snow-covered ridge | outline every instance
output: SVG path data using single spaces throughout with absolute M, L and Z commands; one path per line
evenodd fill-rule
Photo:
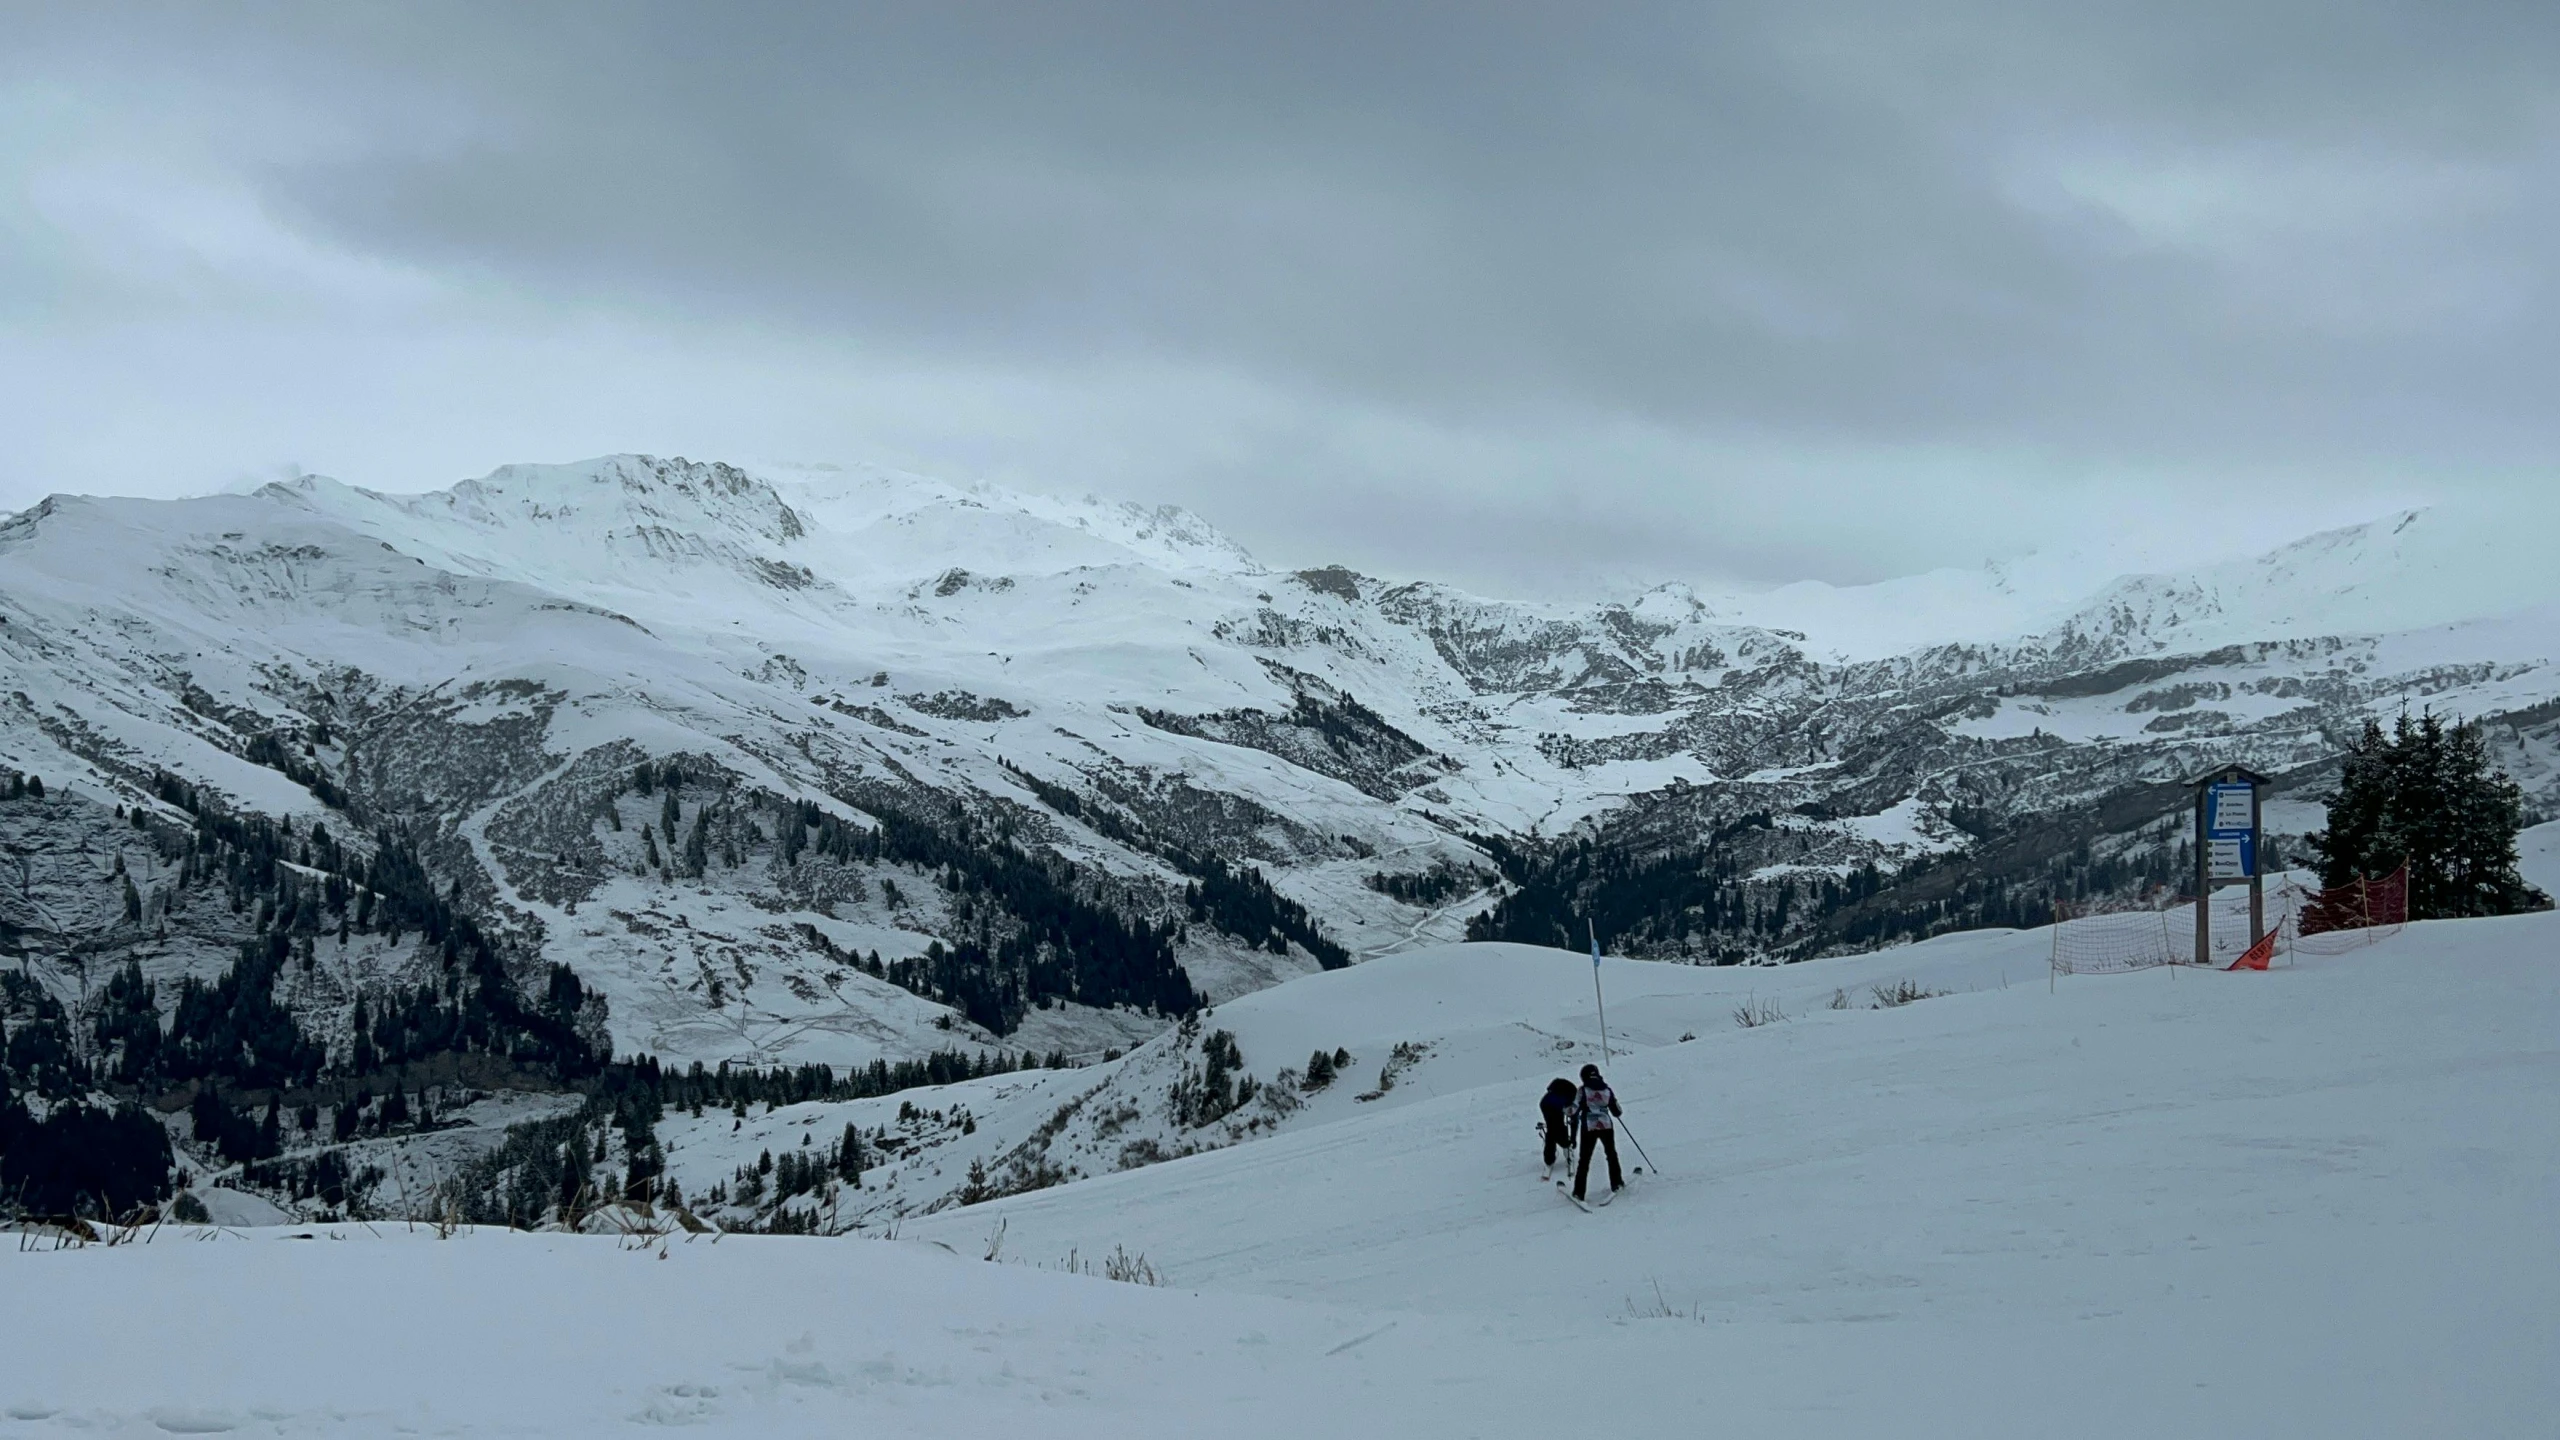
M 2074 613 L 2064 628 L 2084 634 L 2122 636 L 2154 650 L 2326 635 L 2388 634 L 2508 615 L 2560 602 L 2560 568 L 2550 564 L 2550 531 L 2523 518 L 2470 509 L 2409 510 L 2374 522 L 2315 534 L 2260 556 L 2174 574 L 2122 577 Z
M 1017 579 L 1112 565 L 1263 583 L 1271 573 L 1240 545 L 1181 508 L 1067 499 L 868 466 L 763 468 L 624 455 L 567 464 L 517 464 L 422 495 L 386 495 L 313 475 L 264 487 L 260 494 L 332 518 L 440 565 L 555 589 L 574 587 L 625 598 L 677 591 L 701 599 L 700 566 L 728 572 L 751 584 L 875 595 L 954 575 Z M 2502 616 L 2560 601 L 2560 573 L 2544 562 L 2537 524 L 2475 508 L 2436 506 L 2310 535 L 2263 554 L 2177 571 L 2108 576 L 2084 556 L 2042 556 L 1844 587 L 1806 581 L 1755 594 L 1703 593 L 1682 582 L 1658 585 L 1620 606 L 1486 600 L 1431 583 L 1386 585 L 1331 571 L 1473 628 L 1523 633 L 1622 613 L 1643 626 L 1699 624 L 1772 633 L 1825 662 L 1870 660 L 1947 645 L 2096 642 L 2134 653 L 2335 635 L 2381 634 Z
M 891 588 L 957 571 L 1004 576 L 1056 573 L 1087 566 L 1141 564 L 1171 571 L 1256 572 L 1246 552 L 1198 518 L 1176 508 L 1065 501 L 875 469 L 760 473 L 730 465 L 625 455 L 566 465 L 510 465 L 482 478 L 417 496 L 388 496 L 312 476 L 268 488 L 271 493 L 390 541 L 470 568 L 553 585 L 584 584 L 643 594 L 686 583 L 684 568 L 707 564 L 780 586 L 817 583 L 857 592 Z
M 2513 514 L 2469 504 L 2409 510 L 2308 535 L 2268 551 L 2177 570 L 2117 574 L 2105 567 L 2103 551 L 2028 556 L 1975 569 L 1944 569 L 1855 587 L 1803 582 L 1756 594 L 1708 596 L 1703 603 L 1727 621 L 1801 633 L 1811 654 L 1832 661 L 1872 660 L 1946 644 L 2105 642 L 2135 653 L 2336 635 L 2384 634 L 2497 617 L 2560 603 L 2560 574 L 2548 562 L 2546 536 L 2560 526 L 2560 515 Z

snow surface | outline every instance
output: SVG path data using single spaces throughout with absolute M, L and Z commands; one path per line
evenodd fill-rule
M 1587 1430 L 1805 1436 L 2540 1435 L 2560 1408 L 2560 1230 L 2560 914 L 2416 925 L 2371 948 L 2247 975 L 2177 970 L 2047 982 L 2043 933 L 1985 932 L 1773 971 L 1609 964 L 1614 1080 L 1632 1130 L 1665 1169 L 1593 1215 L 1565 1206 L 1538 1173 L 1532 1124 L 1539 1083 L 1594 1047 L 1587 958 L 1515 947 L 1445 947 L 1290 983 L 1217 1010 L 1256 1071 L 1331 1040 L 1359 1052 L 1400 1036 L 1434 1052 L 1379 1101 L 1323 1096 L 1269 1139 L 904 1222 L 899 1238 L 661 1240 L 352 1227 L 161 1233 L 147 1245 L 0 1252 L 0 1434 L 592 1434 L 679 1423 L 713 1434 L 1515 1436 Z M 1146 1256 L 1165 1289 L 1070 1274 L 1119 1249 Z M 2560 881 L 2560 826 L 2525 836 L 2528 874 Z M 1864 987 L 1907 979 L 1945 995 L 1881 1010 Z M 1746 1030 L 1726 1013 L 1748 998 L 1790 1018 Z

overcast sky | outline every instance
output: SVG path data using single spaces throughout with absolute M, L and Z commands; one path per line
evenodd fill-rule
M 2560 397 L 2560 7 L 2547 3 L 1710 4 L 852 5 L 28 6 L 0 0 L 0 507 L 61 490 L 175 495 L 307 468 L 382 489 L 425 489 L 515 461 L 639 450 L 713 458 L 883 462 L 1026 487 L 1188 504 L 1276 564 L 1333 561 L 1523 595 L 1639 580 L 1863 580 L 2053 546 L 2228 550 L 2430 499 L 2536 497 L 2555 486 Z

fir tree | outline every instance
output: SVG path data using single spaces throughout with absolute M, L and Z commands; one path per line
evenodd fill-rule
M 231 1118 L 229 1110 L 214 1087 L 207 1083 L 197 1090 L 190 1107 L 190 1116 L 194 1138 L 200 1143 L 209 1146 L 218 1146 L 231 1127 Z
M 711 808 L 707 804 L 698 810 L 686 840 L 684 852 L 684 870 L 689 876 L 700 877 L 705 873 L 707 866 L 707 824 Z
M 1306 1067 L 1301 1088 L 1310 1093 L 1326 1088 L 1336 1077 L 1336 1067 L 1331 1054 L 1319 1048 L 1312 1053 Z
M 580 1217 L 580 1209 L 584 1201 L 592 1160 L 586 1144 L 585 1133 L 583 1127 L 574 1131 L 568 1143 L 558 1191 L 558 1213 L 563 1224 L 574 1227 Z
M 840 1178 L 856 1188 L 860 1187 L 863 1167 L 861 1146 L 856 1126 L 849 1122 L 844 1127 L 837 1152 L 836 1169 Z
M 348 1064 L 349 1071 L 356 1075 L 369 1074 L 376 1066 L 377 1058 L 365 1001 L 360 995 L 354 1007 L 351 1024 L 352 1040 Z
M 2327 829 L 2307 837 L 2326 888 L 2337 889 L 2407 869 L 2407 913 L 2410 920 L 2506 914 L 2550 907 L 2550 898 L 2522 881 L 2514 838 L 2522 827 L 2521 793 L 2515 782 L 2494 767 L 2477 724 L 2448 724 L 2431 712 L 2414 719 L 2403 713 L 2388 734 L 2371 720 L 2346 757 L 2339 789 L 2329 802 Z

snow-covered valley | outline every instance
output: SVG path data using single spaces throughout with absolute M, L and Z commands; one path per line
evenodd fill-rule
M 0 1253 L 10 1303 L 1 1313 L 0 1434 L 597 1433 L 671 1422 L 734 1434 L 1528 1435 L 1589 1426 L 1790 1435 L 2537 1434 L 2560 1401 L 2552 1202 L 2560 1196 L 2560 916 L 2421 923 L 2370 947 L 2245 974 L 2167 970 L 2046 980 L 2046 936 L 1988 931 L 1772 971 L 1610 963 L 1611 1078 L 1653 1160 L 1619 1203 L 1583 1214 L 1541 1178 L 1531 1126 L 1543 1078 L 1596 1051 L 1586 958 L 1523 948 L 1458 946 L 1292 982 L 1213 1011 L 1257 1074 L 1333 1040 L 1363 1057 L 1333 1087 L 1369 1089 L 1380 1042 L 1396 1036 L 1429 1050 L 1378 1100 L 1317 1099 L 1252 1143 L 907 1220 L 891 1239 L 533 1234 L 390 1223 L 148 1232 L 125 1244 Z M 2560 881 L 2560 828 L 2526 836 L 2530 877 Z M 769 1145 L 800 1118 L 787 1106 L 727 1135 Z M 955 1086 L 928 1101 L 1003 1109 L 1003 1097 Z M 1762 1001 L 1788 1018 L 1741 1027 L 1731 1011 Z M 1114 1257 L 1161 1285 L 1102 1279 Z M 1874 987 L 1942 993 L 1881 1006 Z

